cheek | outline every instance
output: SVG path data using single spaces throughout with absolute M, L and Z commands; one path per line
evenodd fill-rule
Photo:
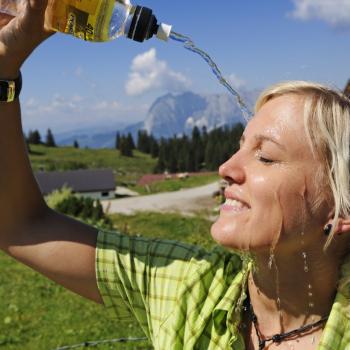
M 251 206 L 249 212 L 240 216 L 232 216 L 221 214 L 218 220 L 212 227 L 211 233 L 213 237 L 218 243 L 231 248 L 245 250 L 252 250 L 269 249 L 281 243 L 294 238 L 296 232 L 301 232 L 307 229 L 305 226 L 306 222 L 310 221 L 310 212 L 308 208 L 306 197 L 306 184 L 305 177 L 300 175 L 306 172 L 298 170 L 282 169 L 273 176 L 258 175 L 249 177 L 249 188 L 248 185 L 244 188 L 249 194 L 248 200 Z
M 222 214 L 212 228 L 211 232 L 213 237 L 218 243 L 231 248 L 243 250 L 256 250 L 260 248 L 270 247 L 276 244 L 281 233 L 283 217 L 278 195 L 279 191 L 278 182 L 264 176 L 251 176 L 249 179 L 249 194 L 248 201 L 251 205 L 251 209 L 242 215 L 233 216 Z
M 249 223 L 248 230 L 256 233 L 251 238 L 251 247 L 257 247 L 274 246 L 277 242 L 280 236 L 283 225 L 283 212 L 280 200 L 280 183 L 270 178 L 263 176 L 257 176 L 252 179 L 252 193 L 251 197 L 252 209 L 252 219 Z
M 280 210 L 281 230 L 280 241 L 291 238 L 295 239 L 295 234 L 304 233 L 307 229 L 306 225 L 310 218 L 310 212 L 306 197 L 307 195 L 307 190 L 306 179 L 303 171 L 296 170 L 292 171 L 289 170 L 285 178 L 289 178 L 289 181 L 280 182 L 279 186 L 276 190 L 275 200 L 276 206 L 279 206 Z

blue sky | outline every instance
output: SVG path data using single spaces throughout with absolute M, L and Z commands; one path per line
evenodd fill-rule
M 199 57 L 182 48 L 180 44 L 172 41 L 166 43 L 153 39 L 141 44 L 122 38 L 106 43 L 87 43 L 63 34 L 56 34 L 37 49 L 23 67 L 24 87 L 22 95 L 23 126 L 25 130 L 37 128 L 43 132 L 49 127 L 56 133 L 78 129 L 95 128 L 96 132 L 108 128 L 117 128 L 119 124 L 128 124 L 145 119 L 148 108 L 156 98 L 168 92 L 178 92 L 189 90 L 200 93 L 224 93 L 224 88 L 219 85 L 208 67 Z M 236 88 L 247 90 L 266 87 L 278 81 L 299 79 L 316 81 L 343 88 L 350 76 L 349 62 L 350 52 L 350 0 L 232 0 L 200 1 L 178 0 L 174 1 L 154 0 L 141 0 L 137 4 L 151 7 L 160 21 L 172 24 L 175 31 L 191 36 L 198 46 L 208 52 Z

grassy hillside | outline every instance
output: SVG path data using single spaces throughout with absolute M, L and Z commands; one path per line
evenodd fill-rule
M 141 186 L 136 186 L 137 181 L 145 174 L 153 173 L 157 160 L 148 155 L 134 150 L 134 157 L 128 157 L 120 156 L 118 151 L 111 149 L 78 149 L 71 147 L 65 147 L 51 148 L 40 145 L 30 145 L 31 152 L 30 157 L 31 163 L 34 171 L 45 170 L 45 171 L 62 170 L 110 168 L 115 171 L 116 181 L 117 185 L 122 186 L 124 185 L 141 194 L 157 193 L 167 191 L 175 191 L 184 188 L 189 188 L 204 185 L 213 182 L 219 178 L 215 173 L 181 180 L 175 179 L 155 182 L 147 187 Z
M 110 168 L 115 170 L 118 184 L 125 182 L 128 184 L 135 184 L 138 179 L 143 175 L 147 173 L 152 173 L 157 161 L 156 159 L 153 159 L 148 155 L 134 150 L 134 157 L 126 157 L 120 156 L 118 151 L 111 149 L 78 149 L 71 147 L 66 147 L 50 148 L 39 145 L 30 145 L 31 152 L 30 157 L 31 163 L 35 172 L 41 169 L 46 171 L 59 170 L 84 169 L 91 168 Z
M 136 186 L 132 189 L 143 195 L 148 194 L 153 194 L 162 192 L 166 192 L 177 191 L 181 189 L 191 188 L 206 185 L 214 182 L 219 180 L 219 176 L 215 173 L 211 174 L 196 176 L 190 176 L 189 178 L 181 179 L 168 179 L 154 182 L 149 185 L 145 186 Z
M 86 341 L 124 337 L 144 336 L 136 322 L 118 322 L 108 319 L 102 306 L 86 301 L 39 275 L 0 252 L 0 349 L 13 350 L 23 349 L 28 350 L 53 350 L 61 346 L 81 343 Z M 131 234 L 140 233 L 147 236 L 168 238 L 200 244 L 208 247 L 213 245 L 209 233 L 210 222 L 200 217 L 194 218 L 182 217 L 176 214 L 143 213 L 139 215 L 132 216 L 116 215 L 112 217 L 115 224 L 120 230 L 127 229 Z M 132 350 L 151 349 L 147 342 L 142 342 L 123 344 L 106 344 L 92 348 L 100 350 L 114 349 L 119 350 Z

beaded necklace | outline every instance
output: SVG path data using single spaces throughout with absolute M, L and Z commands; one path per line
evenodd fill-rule
M 260 333 L 258 325 L 258 321 L 257 317 L 254 312 L 253 307 L 248 296 L 246 300 L 245 299 L 244 311 L 249 312 L 249 317 L 253 324 L 258 340 L 259 350 L 264 350 L 267 342 L 276 343 L 280 343 L 291 338 L 297 336 L 295 335 L 300 335 L 314 328 L 318 327 L 327 321 L 328 316 L 321 318 L 319 321 L 311 323 L 285 333 L 278 333 L 266 338 Z

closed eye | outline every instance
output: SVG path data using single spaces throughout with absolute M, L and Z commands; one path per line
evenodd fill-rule
M 269 164 L 274 163 L 274 160 L 273 160 L 259 156 L 258 155 L 258 160 L 262 162 L 262 163 L 266 163 Z

